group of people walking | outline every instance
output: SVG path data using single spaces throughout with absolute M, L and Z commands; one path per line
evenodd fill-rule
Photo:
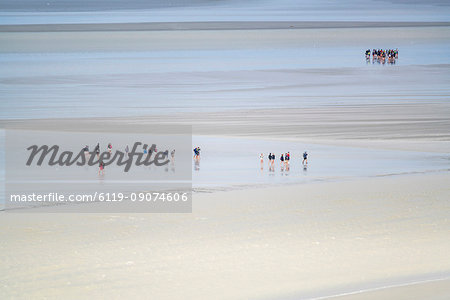
M 100 152 L 100 145 L 98 142 L 94 149 L 93 153 L 95 153 L 99 158 Z M 87 145 L 86 144 L 84 148 L 83 146 L 83 150 L 86 156 L 90 155 L 91 153 L 89 151 L 89 146 Z M 108 152 L 111 153 L 112 151 L 112 145 L 110 142 L 107 147 Z
M 372 52 L 369 48 L 367 51 L 366 49 L 365 55 L 369 57 L 369 59 L 371 55 L 376 58 L 379 57 L 391 57 L 398 58 L 398 49 L 388 49 L 384 50 L 382 49 L 373 49 Z
M 280 159 L 280 164 L 283 165 L 288 165 L 290 160 L 290 153 L 288 152 L 286 153 L 282 153 L 279 159 Z M 276 157 L 275 153 L 269 153 L 268 157 L 268 161 L 269 167 L 274 166 Z M 261 164 L 261 166 L 264 162 L 264 156 L 262 152 L 260 156 Z
M 291 159 L 290 151 L 286 153 L 282 153 L 279 158 L 280 160 L 280 165 L 288 167 Z M 269 153 L 268 158 L 268 163 L 269 167 L 273 167 L 275 163 L 276 156 L 275 153 Z M 307 161 L 308 153 L 305 151 L 303 154 L 303 158 L 302 163 L 303 165 L 307 165 Z M 260 159 L 261 167 L 262 169 L 264 162 L 264 154 L 262 153 L 260 155 Z
M 289 169 L 290 162 L 291 160 L 291 156 L 290 152 L 285 152 L 287 153 L 282 153 L 279 157 L 281 167 L 286 167 L 286 169 Z M 276 157 L 275 153 L 269 153 L 268 158 L 268 165 L 270 169 L 274 169 Z M 199 161 L 200 157 L 201 148 L 196 146 L 193 150 L 194 154 L 194 159 L 197 163 Z M 99 163 L 99 172 L 98 170 L 99 175 L 104 175 L 104 171 L 105 165 L 101 160 Z M 97 143 L 92 154 L 96 154 L 98 158 L 100 154 L 100 145 L 101 144 Z M 302 165 L 306 166 L 308 163 L 307 158 L 308 160 L 308 153 L 305 151 L 303 155 Z M 262 152 L 260 155 L 261 169 L 263 169 L 264 161 L 264 155 Z M 90 155 L 89 148 L 87 144 L 83 149 L 86 155 Z M 112 145 L 110 142 L 107 146 L 107 150 L 110 154 L 112 151 Z M 170 152 L 172 162 L 174 161 L 175 153 L 175 149 Z M 125 148 L 125 152 L 128 156 L 130 150 L 128 144 Z M 168 158 L 169 152 L 167 149 L 164 153 Z M 144 154 L 148 153 L 146 148 L 144 150 Z
M 372 63 L 378 62 L 384 64 L 386 61 L 391 64 L 395 64 L 396 60 L 397 58 L 398 60 L 398 49 L 385 49 L 387 50 L 379 49 L 372 49 L 372 51 L 369 49 L 365 51 L 366 62 L 370 62 L 371 55 L 372 57 Z

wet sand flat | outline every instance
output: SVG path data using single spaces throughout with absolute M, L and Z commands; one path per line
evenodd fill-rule
M 357 21 L 349 22 L 341 21 L 335 22 L 319 21 L 311 22 L 289 21 L 254 21 L 250 22 L 236 21 L 229 21 L 227 22 L 166 22 L 132 23 L 111 23 L 73 24 L 34 24 L 12 25 L 0 25 L 0 32 L 43 32 L 98 31 L 151 31 L 184 30 L 253 30 L 276 29 L 307 29 L 330 28 L 375 28 L 416 27 L 429 27 L 450 26 L 450 22 L 355 22 Z
M 193 113 L 153 116 L 139 116 L 130 118 L 54 119 L 14 120 L 2 120 L 0 124 L 6 128 L 17 129 L 30 129 L 36 126 L 43 129 L 53 130 L 55 126 L 60 130 L 90 130 L 94 128 L 100 132 L 106 130 L 112 130 L 125 133 L 129 125 L 151 126 L 169 124 L 192 126 L 193 134 L 198 135 L 222 137 L 231 136 L 247 138 L 294 141 L 299 142 L 371 148 L 405 150 L 446 153 L 450 152 L 450 138 L 448 134 L 450 129 L 450 105 L 445 103 L 428 104 L 425 109 L 422 104 L 404 104 L 354 105 L 309 107 L 292 109 L 245 110 L 225 112 Z
M 125 51 L 203 49 L 242 49 L 258 47 L 271 48 L 283 46 L 297 47 L 306 46 L 349 46 L 362 45 L 364 50 L 368 47 L 381 47 L 385 45 L 401 45 L 406 42 L 430 43 L 434 41 L 444 41 L 449 35 L 449 23 L 412 23 L 408 26 L 403 27 L 395 23 L 379 23 L 385 26 L 379 26 L 367 27 L 363 22 L 361 26 L 344 25 L 339 26 L 340 23 L 323 24 L 323 26 L 306 25 L 296 29 L 271 28 L 270 22 L 267 29 L 251 30 L 239 25 L 234 29 L 210 29 L 208 23 L 198 25 L 198 29 L 177 29 L 164 31 L 152 30 L 146 30 L 142 31 L 130 29 L 125 31 L 115 30 L 113 25 L 109 31 L 108 24 L 84 25 L 64 25 L 69 26 L 79 26 L 80 30 L 66 32 L 62 31 L 40 30 L 42 25 L 23 25 L 29 26 L 29 30 L 8 31 L 4 25 L 4 31 L 0 30 L 1 52 L 10 52 L 19 53 L 23 52 L 94 51 Z M 38 31 L 30 30 L 37 27 Z
M 0 72 L 0 119 L 22 119 L 69 118 L 75 115 L 80 118 L 101 117 L 167 115 L 198 112 L 229 113 L 232 109 L 239 115 L 241 111 L 268 109 L 295 109 L 322 106 L 345 106 L 423 104 L 441 105 L 443 110 L 447 110 L 449 67 L 447 52 L 450 33 L 448 26 L 441 27 L 389 28 L 342 28 L 275 30 L 215 30 L 100 32 L 0 32 L 2 68 Z M 381 47 L 385 45 L 394 45 L 402 50 L 397 65 L 380 65 L 366 62 L 361 52 L 368 47 Z M 405 105 L 405 115 L 410 110 Z

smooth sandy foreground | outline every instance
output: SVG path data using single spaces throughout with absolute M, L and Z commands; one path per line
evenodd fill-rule
M 447 299 L 450 292 L 450 279 L 438 280 L 427 282 L 417 282 L 396 286 L 383 287 L 378 289 L 358 291 L 340 296 L 332 297 L 337 300 L 341 299 L 352 300 L 363 299 L 367 300 L 384 299 L 440 299 L 444 300 Z
M 364 294 L 347 295 L 348 299 L 395 295 L 395 299 L 410 299 L 414 298 L 441 299 L 450 292 L 448 281 L 432 281 L 450 276 L 449 212 L 450 208 L 449 172 L 439 174 L 382 177 L 349 181 L 308 184 L 224 192 L 195 194 L 193 214 L 39 214 L 36 210 L 29 214 L 1 213 L 0 250 L 3 256 L 0 266 L 0 295 L 2 299 L 15 298 L 35 298 L 70 299 L 89 298 L 218 299 L 301 299 L 344 294 L 367 290 Z M 372 290 L 396 285 L 390 289 Z

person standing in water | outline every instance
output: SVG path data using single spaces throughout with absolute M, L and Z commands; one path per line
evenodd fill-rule
M 110 154 L 112 151 L 112 145 L 110 142 L 107 147 Z
M 284 163 L 284 156 L 282 153 L 280 157 L 280 163 L 282 167 Z
M 290 164 L 289 166 L 290 158 L 290 152 L 289 152 L 287 153 L 286 153 L 285 157 L 285 161 L 286 171 L 289 171 L 290 169 Z
M 86 157 L 89 156 L 89 148 L 87 144 L 83 149 L 84 153 Z
M 194 150 L 194 159 L 198 160 L 199 158 L 200 160 L 200 151 L 201 151 L 200 147 L 196 147 Z
M 98 143 L 95 148 L 94 151 L 96 154 L 98 158 L 100 153 L 100 148 L 99 143 Z
M 104 163 L 101 161 L 99 164 L 99 168 L 98 175 L 102 175 L 103 177 L 104 173 Z
M 305 151 L 303 154 L 303 159 L 302 163 L 303 165 L 307 165 L 307 161 L 308 153 Z

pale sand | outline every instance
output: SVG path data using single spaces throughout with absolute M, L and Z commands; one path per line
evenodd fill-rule
M 449 173 L 431 175 L 391 177 L 213 193 L 195 194 L 193 214 L 111 214 L 28 214 L 22 215 L 3 213 L 0 219 L 0 250 L 2 254 L 0 277 L 2 298 L 28 298 L 66 299 L 95 298 L 212 299 L 299 299 L 334 295 L 448 277 L 450 270 L 449 216 L 450 202 Z M 407 286 L 391 291 L 372 291 L 373 295 L 414 295 L 418 287 L 426 299 L 438 299 L 449 286 L 437 283 Z
M 1 53 L 6 53 L 96 51 L 140 51 L 213 49 L 217 50 L 230 49 L 253 49 L 260 47 L 267 49 L 286 46 L 293 47 L 318 47 L 329 46 L 336 47 L 340 46 L 349 47 L 356 46 L 364 48 L 371 47 L 383 47 L 383 45 L 397 45 L 407 43 L 430 43 L 447 39 L 450 34 L 449 26 L 442 24 L 435 26 L 421 25 L 416 27 L 408 27 L 394 26 L 389 28 L 376 26 L 372 28 L 360 27 L 330 27 L 303 29 L 277 29 L 255 30 L 250 29 L 234 30 L 198 30 L 140 31 L 133 30 L 129 31 L 89 31 L 75 31 L 71 32 L 57 31 L 43 31 L 33 32 L 21 31 L 17 32 L 11 31 L 0 32 Z
M 397 286 L 383 288 L 367 291 L 362 291 L 351 294 L 334 297 L 331 298 L 341 300 L 353 300 L 362 299 L 369 300 L 388 299 L 405 300 L 418 299 L 416 300 L 424 299 L 445 300 L 449 298 L 450 292 L 450 279 L 445 280 L 439 280 L 421 283 L 419 282 Z

